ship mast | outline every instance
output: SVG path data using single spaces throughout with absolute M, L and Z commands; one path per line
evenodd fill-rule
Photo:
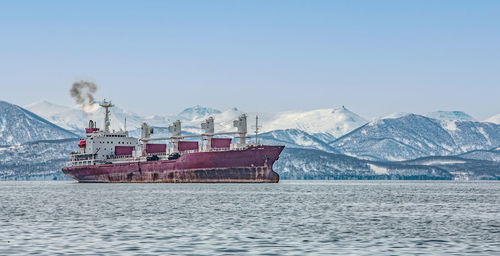
M 256 116 L 256 119 L 255 128 L 256 126 L 255 131 L 255 139 L 257 146 L 258 144 L 258 135 L 259 131 L 258 120 L 258 116 Z
M 102 103 L 99 105 L 104 108 L 105 108 L 105 112 L 104 123 L 105 127 L 104 130 L 107 134 L 108 133 L 111 131 L 109 130 L 110 124 L 110 120 L 109 115 L 110 113 L 109 108 L 113 107 L 115 105 L 112 105 L 111 101 L 108 102 L 104 99 Z

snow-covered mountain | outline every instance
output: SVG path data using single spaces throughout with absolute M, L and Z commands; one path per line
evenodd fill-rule
M 288 148 L 299 148 L 316 149 L 321 150 L 326 152 L 339 153 L 329 145 L 323 141 L 301 130 L 295 129 L 287 129 L 285 130 L 276 130 L 269 132 L 264 133 L 259 135 L 259 142 L 268 145 L 284 145 Z M 256 136 L 252 136 L 252 140 L 254 140 Z
M 177 114 L 155 113 L 151 116 L 142 116 L 115 106 L 111 111 L 111 129 L 119 130 L 124 128 L 124 120 L 127 119 L 127 129 L 132 130 L 140 127 L 142 122 L 147 122 L 152 126 L 168 127 L 174 120 L 181 120 L 184 131 L 192 132 L 200 132 L 200 124 L 211 115 L 215 118 L 216 131 L 223 132 L 234 131 L 233 122 L 238 116 L 244 113 L 248 114 L 249 130 L 254 129 L 253 121 L 255 116 L 259 117 L 262 132 L 287 129 L 299 129 L 311 134 L 317 134 L 321 140 L 329 142 L 335 138 L 341 136 L 368 122 L 363 118 L 344 107 L 303 111 L 270 112 L 262 113 L 245 112 L 235 108 L 222 111 L 208 107 L 196 106 L 188 108 Z M 102 124 L 103 114 L 103 109 L 99 107 L 97 103 L 83 110 L 79 107 L 65 107 L 44 101 L 26 105 L 27 109 L 66 129 L 79 133 L 87 126 L 89 118 Z
M 338 139 L 331 144 L 334 148 L 346 154 L 366 159 L 395 161 L 412 159 L 420 157 L 441 155 L 443 156 L 459 154 L 474 150 L 478 150 L 489 149 L 500 146 L 500 126 L 495 124 L 467 121 L 456 121 L 438 120 L 414 114 L 410 114 L 402 117 L 376 120 L 365 125 Z
M 54 124 L 31 112 L 16 105 L 1 101 L 0 102 L 0 145 L 17 145 L 25 143 L 43 140 L 51 140 L 71 138 L 77 137 L 77 135 Z
M 484 121 L 493 123 L 497 124 L 500 124 L 500 114 L 496 114 L 498 115 L 493 116 L 490 118 Z
M 480 122 L 440 120 L 411 114 L 402 116 L 376 120 L 356 129 L 329 144 L 325 142 L 335 138 L 328 132 L 309 133 L 299 129 L 285 129 L 268 131 L 260 134 L 260 141 L 267 144 L 278 144 L 287 146 L 274 167 L 284 179 L 450 179 L 458 177 L 476 179 L 498 179 L 500 140 L 499 125 Z M 0 164 L 0 179 L 56 179 L 67 178 L 59 171 L 65 163 L 69 152 L 77 150 L 78 137 L 72 133 L 51 123 L 32 113 L 12 104 L 0 102 L 0 140 L 8 138 L 8 143 L 0 143 Z M 220 112 L 195 107 L 186 112 L 191 120 L 183 120 L 186 135 L 192 131 L 199 132 L 199 123 L 209 115 L 215 116 L 220 131 L 233 129 L 231 121 L 243 112 L 235 108 Z M 37 108 L 52 117 L 63 117 L 69 108 L 43 103 Z M 418 161 L 394 162 L 384 161 L 415 158 L 420 156 L 461 154 L 459 159 L 455 157 L 439 157 L 422 159 Z M 145 120 L 154 120 L 163 124 L 182 116 L 149 116 Z M 134 119 L 134 114 L 115 108 L 114 120 L 127 115 L 127 122 Z M 155 131 L 152 137 L 169 136 L 168 129 L 164 126 L 153 126 Z M 279 113 L 266 113 L 259 116 L 272 123 L 272 117 L 279 117 Z M 103 115 L 91 107 L 81 115 Z M 130 134 L 139 137 L 140 129 L 130 129 Z M 319 111 L 321 116 L 332 116 L 333 112 Z M 337 153 L 339 151 L 346 154 L 355 155 L 360 157 L 352 157 Z M 310 117 L 296 119 L 302 122 Z M 82 111 L 79 109 L 69 109 L 70 111 Z M 293 116 L 290 112 L 283 116 Z M 135 120 L 138 125 L 143 121 Z
M 99 106 L 97 102 L 94 104 L 83 109 L 77 106 L 73 107 L 69 107 L 58 105 L 45 101 L 28 104 L 25 108 L 50 121 L 57 125 L 76 133 L 81 134 L 88 125 L 88 120 L 93 120 L 97 122 L 98 126 L 102 126 L 104 114 L 104 109 Z M 171 120 L 165 117 L 160 116 L 142 117 L 134 113 L 124 110 L 119 107 L 113 107 L 111 110 L 111 129 L 118 130 L 125 128 L 125 117 L 127 120 L 127 129 L 132 128 L 137 128 L 146 120 L 155 125 L 159 123 L 161 125 Z
M 149 116 L 142 116 L 130 111 L 126 111 L 119 106 L 116 106 L 110 109 L 111 115 L 111 129 L 118 130 L 125 128 L 125 117 L 126 121 L 127 129 L 132 131 L 139 128 L 143 122 L 147 122 L 150 126 L 167 127 L 176 120 L 182 120 L 183 131 L 192 132 L 201 132 L 200 125 L 204 120 L 210 116 L 216 116 L 217 121 L 216 124 L 219 131 L 235 130 L 232 126 L 232 121 L 239 115 L 243 113 L 235 108 L 222 112 L 216 109 L 197 106 L 187 108 L 177 115 L 173 114 L 169 115 L 164 113 L 155 113 Z M 29 110 L 64 128 L 68 129 L 77 133 L 82 133 L 84 128 L 88 126 L 88 120 L 92 120 L 97 121 L 97 125 L 102 126 L 104 114 L 104 109 L 98 106 L 98 102 L 84 109 L 78 106 L 71 107 L 61 106 L 45 101 L 41 101 L 24 106 Z
M 472 121 L 477 121 L 473 117 L 466 113 L 462 111 L 434 111 L 436 112 L 431 112 L 426 114 L 425 116 L 428 117 L 440 120 L 453 120 Z
M 179 119 L 183 120 L 187 120 L 189 121 L 207 117 L 213 115 L 222 113 L 221 112 L 221 111 L 216 109 L 204 107 L 197 105 L 196 106 L 185 109 L 180 113 L 178 115 Z
M 269 131 L 283 129 L 299 129 L 311 134 L 322 133 L 326 133 L 335 137 L 339 137 L 359 127 L 367 122 L 365 119 L 354 113 L 342 106 L 338 108 L 321 109 L 306 111 L 292 111 L 273 113 L 266 113 L 262 115 L 262 129 L 265 131 Z
M 248 127 L 250 131 L 254 129 L 254 124 L 255 116 L 259 116 L 259 124 L 261 132 L 268 132 L 276 130 L 296 129 L 301 130 L 310 134 L 315 134 L 319 135 L 320 139 L 329 142 L 335 138 L 351 131 L 367 122 L 365 119 L 343 107 L 338 108 L 322 109 L 307 111 L 266 112 L 265 113 L 247 112 L 242 111 L 237 108 L 233 108 L 223 111 L 218 111 L 209 107 L 202 111 L 198 105 L 195 109 L 201 114 L 186 115 L 182 115 L 186 110 L 176 116 L 171 116 L 183 121 L 183 129 L 192 132 L 200 132 L 200 123 L 210 116 L 213 116 L 215 120 L 215 131 L 224 132 L 234 131 L 233 122 L 241 114 L 246 113 L 248 117 Z M 188 108 L 188 113 L 192 113 L 192 108 Z M 186 119 L 186 116 L 193 117 L 191 120 Z
M 254 117 L 258 114 L 261 127 L 260 141 L 266 144 L 286 145 L 286 148 L 276 165 L 276 169 L 284 178 L 315 179 L 345 178 L 446 179 L 457 177 L 496 178 L 494 171 L 498 169 L 500 142 L 500 125 L 489 122 L 480 122 L 470 121 L 471 117 L 462 112 L 448 112 L 440 111 L 428 114 L 432 118 L 415 114 L 399 113 L 375 120 L 365 124 L 366 120 L 342 107 L 307 111 L 295 111 L 260 113 L 247 113 L 249 134 L 252 135 Z M 10 142 L 18 145 L 0 147 L 0 157 L 7 159 L 31 159 L 22 164 L 0 163 L 5 175 L 20 173 L 34 175 L 39 172 L 59 175 L 64 156 L 76 146 L 76 141 L 66 141 L 64 136 L 38 137 L 27 140 L 13 140 L 25 136 L 21 134 L 11 134 L 0 138 L 10 138 Z M 217 132 L 234 131 L 233 120 L 245 112 L 235 108 L 220 111 L 215 109 L 197 106 L 186 109 L 177 115 L 156 115 L 144 117 L 117 107 L 111 108 L 112 129 L 123 129 L 123 120 L 127 117 L 127 127 L 131 136 L 140 137 L 139 125 L 144 121 L 149 123 L 155 130 L 153 137 L 170 137 L 167 126 L 177 119 L 182 121 L 183 133 L 187 135 L 201 132 L 200 123 L 210 116 L 214 116 Z M 103 110 L 96 104 L 85 109 L 64 107 L 46 102 L 40 102 L 27 106 L 32 110 L 69 129 L 82 132 L 89 118 L 102 124 Z M 31 113 L 37 119 L 46 126 L 34 125 L 31 134 L 47 130 L 46 125 L 54 128 L 59 132 L 71 133 Z M 430 156 L 436 157 L 418 161 L 394 162 Z M 4 122 L 0 119 L 0 131 L 13 131 L 12 127 L 2 129 Z M 21 113 L 30 112 L 16 106 Z M 454 155 L 466 160 L 455 161 Z M 37 141 L 43 138 L 54 141 Z M 42 168 L 36 166 L 40 163 L 44 163 Z M 474 174 L 469 173 L 470 168 L 474 169 Z M 5 120 L 14 120 L 10 115 Z M 33 126 L 24 123 L 18 126 Z M 57 132 L 50 132 L 51 135 L 57 135 Z M 46 157 L 53 158 L 52 162 Z

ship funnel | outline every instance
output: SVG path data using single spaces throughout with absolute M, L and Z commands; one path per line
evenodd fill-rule
M 201 124 L 201 129 L 203 129 L 205 134 L 214 134 L 214 119 L 213 117 L 209 117 L 209 118 L 205 120 L 206 121 Z
M 173 123 L 173 124 L 168 127 L 169 132 L 171 133 L 173 137 L 180 137 L 181 135 L 181 122 L 182 121 L 178 120 Z

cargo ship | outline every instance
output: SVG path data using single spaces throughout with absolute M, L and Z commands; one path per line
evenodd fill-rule
M 61 170 L 69 177 L 83 183 L 236 183 L 279 183 L 279 176 L 272 168 L 285 146 L 263 145 L 259 144 L 258 137 L 258 120 L 256 116 L 256 129 L 254 142 L 247 134 L 247 116 L 243 114 L 233 121 L 233 125 L 236 131 L 215 133 L 214 128 L 214 118 L 210 117 L 201 124 L 202 133 L 193 135 L 182 135 L 181 122 L 178 120 L 168 127 L 170 137 L 151 137 L 155 130 L 144 122 L 141 127 L 141 138 L 130 137 L 126 128 L 119 131 L 110 131 L 110 109 L 113 105 L 105 100 L 100 105 L 104 110 L 104 125 L 103 130 L 97 128 L 96 122 L 90 120 L 88 126 L 85 130 L 85 137 L 78 142 L 79 152 L 71 152 L 68 165 Z M 199 137 L 198 141 L 191 140 Z

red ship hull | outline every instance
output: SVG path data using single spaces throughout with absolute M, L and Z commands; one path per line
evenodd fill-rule
M 272 170 L 272 166 L 285 146 L 251 146 L 243 150 L 235 150 L 204 152 L 185 153 L 179 158 L 175 160 L 141 161 L 106 164 L 66 167 L 61 170 L 70 177 L 80 182 L 131 183 L 150 183 L 148 182 L 166 183 L 276 183 L 279 181 L 279 175 Z

